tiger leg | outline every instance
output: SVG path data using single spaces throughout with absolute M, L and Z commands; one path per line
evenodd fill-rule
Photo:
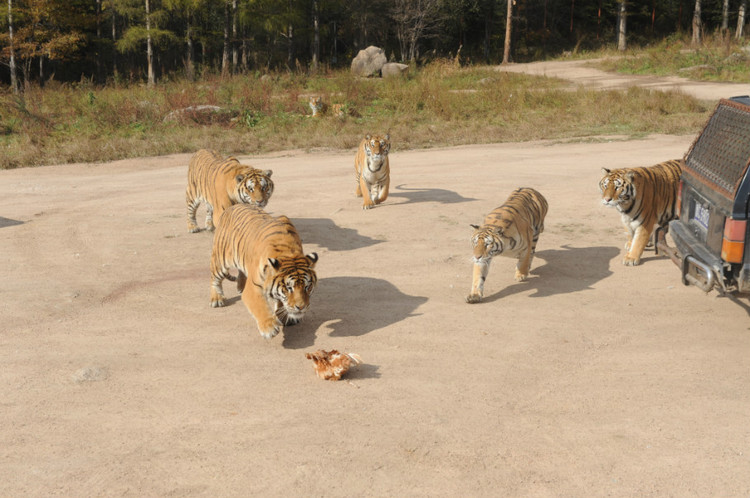
M 275 310 L 271 310 L 267 301 L 264 296 L 254 289 L 249 289 L 241 294 L 241 299 L 254 318 L 257 324 L 260 333 L 264 338 L 269 339 L 275 336 L 283 330 L 283 325 L 280 320 L 276 317 Z
M 380 184 L 377 197 L 375 201 L 378 205 L 387 199 L 389 191 L 389 181 L 386 179 L 385 183 Z
M 215 227 L 214 220 L 214 211 L 213 207 L 210 203 L 206 202 L 206 221 L 205 223 L 207 231 L 214 231 Z
M 475 262 L 473 268 L 472 286 L 470 294 L 465 298 L 466 302 L 471 304 L 480 302 L 483 296 L 483 289 L 489 269 L 491 260 L 488 259 L 479 263 Z
M 356 183 L 357 184 L 355 192 L 356 197 L 362 197 L 361 178 L 361 174 L 360 176 L 358 172 L 357 174 Z
M 214 258 L 212 255 L 211 268 L 212 279 L 210 297 L 210 303 L 211 307 L 221 307 L 225 305 L 225 300 L 223 292 L 222 283 L 225 277 L 225 271 L 214 262 Z
M 623 260 L 623 264 L 627 266 L 636 266 L 640 264 L 640 260 L 645 247 L 649 240 L 653 227 L 650 231 L 642 225 L 636 228 L 632 241 L 630 245 L 630 249 Z
M 368 187 L 363 175 L 360 179 L 360 188 L 363 194 L 363 205 L 362 208 L 365 210 L 371 209 L 375 204 L 373 201 L 373 194 L 372 189 L 377 188 L 374 186 Z M 364 195 L 366 193 L 368 195 Z
M 188 231 L 191 233 L 195 233 L 200 231 L 200 229 L 197 225 L 196 214 L 197 209 L 200 203 L 200 199 L 194 198 L 188 193 L 186 196 L 187 209 L 188 223 Z
M 516 266 L 515 276 L 514 277 L 516 281 L 520 282 L 525 281 L 528 277 L 531 263 L 534 253 L 534 251 L 530 246 L 529 249 L 519 257 L 519 260 Z

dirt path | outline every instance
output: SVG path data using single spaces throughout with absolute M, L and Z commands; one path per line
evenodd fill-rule
M 645 165 L 682 155 L 694 137 L 654 136 L 643 140 L 508 144 L 392 153 L 393 191 L 385 205 L 364 213 L 354 196 L 353 153 L 289 153 L 241 159 L 274 171 L 276 190 L 267 210 L 293 218 L 307 250 L 319 252 L 319 286 L 304 322 L 265 342 L 230 285 L 228 308 L 209 308 L 210 233 L 187 234 L 184 201 L 187 154 L 99 164 L 0 171 L 0 358 L 0 496 L 642 496 L 746 496 L 750 491 L 750 361 L 750 300 L 724 298 L 682 286 L 674 264 L 649 252 L 640 268 L 620 265 L 624 237 L 617 214 L 599 205 L 599 168 Z M 536 187 L 551 206 L 529 282 L 513 282 L 513 260 L 499 258 L 492 264 L 483 304 L 464 304 L 471 280 L 469 229 L 519 185 Z M 304 352 L 332 348 L 359 353 L 366 363 L 341 383 L 318 380 Z
M 599 70 L 591 66 L 592 60 L 573 60 L 569 61 L 548 61 L 500 66 L 495 67 L 500 71 L 519 72 L 564 79 L 570 81 L 574 85 L 580 85 L 608 90 L 613 89 L 622 89 L 635 86 L 657 90 L 676 90 L 703 100 L 717 101 L 718 99 L 750 94 L 750 84 L 705 82 L 694 81 L 676 76 L 670 77 L 638 76 L 618 74 Z

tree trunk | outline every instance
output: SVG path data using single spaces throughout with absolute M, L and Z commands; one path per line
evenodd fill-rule
M 150 0 L 145 0 L 146 14 L 147 47 L 148 73 L 148 86 L 155 86 L 155 77 L 153 61 L 153 51 L 151 34 L 150 29 Z
M 692 25 L 692 45 L 701 45 L 701 0 L 696 0 L 695 5 L 693 18 Z
M 746 11 L 746 4 L 747 4 L 746 0 L 743 0 L 740 4 L 738 12 L 738 18 L 737 22 L 736 35 L 735 34 L 736 39 L 740 39 L 743 37 L 745 21 Z
M 573 33 L 574 21 L 574 0 L 571 0 L 571 4 L 570 23 L 570 29 L 569 27 L 570 33 Z
M 14 49 L 13 27 L 12 8 L 12 0 L 8 0 L 8 15 L 9 37 L 9 44 L 10 54 L 9 65 L 11 81 L 11 89 L 14 94 L 19 94 L 19 87 L 17 77 L 17 72 L 15 60 Z
M 292 70 L 295 68 L 294 39 L 294 31 L 293 26 L 291 21 L 291 17 L 293 10 L 293 0 L 288 0 L 288 13 L 290 17 L 287 27 L 287 65 L 290 70 Z
M 186 24 L 186 41 L 187 45 L 186 60 L 186 76 L 191 82 L 194 78 L 194 55 L 195 51 L 194 47 L 192 29 L 192 12 L 188 10 Z
M 114 8 L 112 8 L 111 27 L 111 33 L 113 45 L 114 47 L 116 43 L 116 12 Z M 118 75 L 117 60 L 117 51 L 115 48 L 112 52 L 113 71 L 113 75 Z
M 728 31 L 729 21 L 729 0 L 723 0 L 722 17 L 722 22 L 721 29 L 722 35 Z
M 511 37 L 512 25 L 512 4 L 513 0 L 507 0 L 506 30 L 505 35 L 504 48 L 502 64 L 508 64 L 510 61 Z
M 230 30 L 230 17 L 229 0 L 224 0 L 224 26 L 223 41 L 222 66 L 221 72 L 223 77 L 229 74 L 229 58 L 230 48 L 229 44 Z
M 101 15 L 102 9 L 101 0 L 96 0 L 96 80 L 99 84 L 103 82 L 103 71 L 101 47 Z
M 232 72 L 236 74 L 237 70 L 239 61 L 238 60 L 237 33 L 237 0 L 232 0 L 232 37 L 231 41 L 232 59 Z
M 627 17 L 626 4 L 625 0 L 621 0 L 619 4 L 618 17 L 618 51 L 625 51 L 627 47 L 627 39 L 626 35 L 627 31 Z
M 313 36 L 312 59 L 312 69 L 315 73 L 318 71 L 320 52 L 320 42 L 319 19 L 319 11 L 318 0 L 313 0 L 312 7 L 313 5 Z

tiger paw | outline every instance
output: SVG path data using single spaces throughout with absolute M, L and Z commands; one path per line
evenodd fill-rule
M 523 273 L 517 270 L 516 269 L 515 275 L 514 277 L 517 282 L 522 282 L 528 279 L 528 273 Z
M 210 302 L 211 307 L 216 308 L 225 306 L 226 303 L 224 298 L 222 297 L 215 297 L 217 298 L 212 298 Z
M 364 210 L 368 210 L 374 207 L 374 204 L 366 204 L 362 206 L 363 211 Z
M 482 296 L 478 294 L 471 294 L 467 296 L 466 295 L 465 301 L 470 304 L 478 303 L 481 302 Z
M 283 328 L 282 324 L 277 318 L 272 318 L 265 323 L 263 327 L 259 326 L 259 331 L 262 337 L 266 339 L 270 339 L 276 336 Z
M 636 266 L 640 264 L 640 258 L 634 258 L 627 256 L 623 259 L 623 265 L 628 266 Z
M 188 224 L 188 229 L 189 233 L 196 233 L 200 231 L 200 228 L 195 224 Z

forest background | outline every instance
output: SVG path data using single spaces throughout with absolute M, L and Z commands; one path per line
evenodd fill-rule
M 673 74 L 696 79 L 749 82 L 750 55 L 745 38 L 747 0 L 218 0 L 7 0 L 7 14 L 0 18 L 0 169 L 72 162 L 98 162 L 127 158 L 190 152 L 208 147 L 226 154 L 249 154 L 292 149 L 354 149 L 366 133 L 391 133 L 395 149 L 546 139 L 587 140 L 600 136 L 641 137 L 651 133 L 693 134 L 714 106 L 678 92 L 655 92 L 634 88 L 624 92 L 574 88 L 553 78 L 498 72 L 493 64 L 563 57 L 597 58 L 600 69 L 646 74 Z M 400 78 L 358 78 L 348 68 L 359 50 L 371 45 L 381 47 L 391 62 L 406 62 L 410 69 Z M 314 94 L 343 112 L 311 120 L 308 100 Z
M 17 84 L 35 81 L 43 84 L 49 79 L 69 82 L 85 79 L 101 84 L 115 80 L 156 80 L 181 76 L 193 79 L 207 72 L 235 74 L 250 71 L 295 70 L 314 71 L 348 66 L 359 50 L 371 45 L 383 48 L 390 61 L 424 64 L 435 58 L 460 56 L 464 64 L 489 64 L 502 62 L 509 11 L 511 22 L 508 60 L 523 62 L 615 44 L 622 50 L 626 43 L 641 46 L 666 37 L 693 33 L 693 41 L 703 33 L 731 30 L 741 38 L 746 18 L 747 0 L 325 0 L 7 0 L 7 15 L 0 19 L 0 82 L 11 84 L 11 63 L 18 68 Z

